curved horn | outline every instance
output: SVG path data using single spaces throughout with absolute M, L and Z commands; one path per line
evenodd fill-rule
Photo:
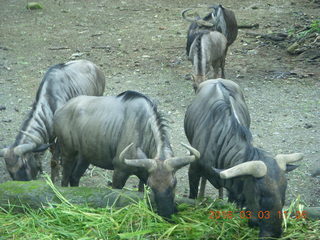
M 21 130 L 20 132 L 32 139 L 35 143 L 39 145 L 43 143 L 42 142 L 40 138 L 27 132 Z
M 170 158 L 164 161 L 164 165 L 165 165 L 168 171 L 178 170 L 179 169 L 186 165 L 191 163 L 192 162 L 196 159 L 196 157 L 192 155 L 193 156 L 182 157 L 178 157 Z
M 182 143 L 181 144 L 181 145 L 187 148 L 193 155 L 184 157 L 176 157 L 168 159 L 164 161 L 164 164 L 169 171 L 177 170 L 188 164 L 189 164 L 197 159 L 201 158 L 200 157 L 200 153 L 194 148 L 186 144 Z
M 156 166 L 156 164 L 154 160 L 152 159 L 125 159 L 124 157 L 127 151 L 132 147 L 134 143 L 131 143 L 120 153 L 119 158 L 120 162 L 122 162 L 125 164 L 130 165 L 128 166 L 142 167 L 146 168 L 149 172 L 153 170 Z
M 156 167 L 156 161 L 153 159 L 126 159 L 124 160 L 125 164 L 126 164 L 130 166 L 141 167 L 145 168 L 148 172 L 152 172 Z
M 275 156 L 275 159 L 280 168 L 284 171 L 286 171 L 286 166 L 287 164 L 302 160 L 303 158 L 303 153 L 295 153 L 291 154 L 279 154 Z
M 250 162 L 245 162 L 228 169 L 220 172 L 220 177 L 223 179 L 227 179 L 244 175 L 251 175 L 254 177 L 258 178 L 263 177 L 266 175 L 267 171 L 267 167 L 264 162 L 260 161 L 248 161 Z
M 120 162 L 124 162 L 125 158 L 124 160 L 124 156 L 129 149 L 129 147 L 130 149 L 132 145 L 133 147 L 133 143 L 130 144 L 120 153 L 119 158 Z
M 30 143 L 26 144 L 22 144 L 15 147 L 13 151 L 15 152 L 13 153 L 19 156 L 23 156 L 22 155 L 33 150 L 37 147 L 37 144 L 35 143 Z
M 200 152 L 196 149 L 184 143 L 181 143 L 181 145 L 188 149 L 195 157 L 197 159 L 201 158 L 200 157 Z
M 189 22 L 194 22 L 196 19 L 189 18 L 184 15 L 189 11 L 194 9 L 192 8 L 186 8 L 188 9 L 184 9 L 181 13 L 181 14 L 183 18 L 184 19 Z
M 181 13 L 182 17 L 187 21 L 192 23 L 194 22 L 198 24 L 196 25 L 208 27 L 213 27 L 214 25 L 214 24 L 204 20 L 198 15 L 196 18 L 190 18 L 186 16 L 185 17 L 186 12 L 187 12 L 194 9 L 191 8 L 190 8 L 183 10 Z
M 202 19 L 198 19 L 200 20 L 194 20 L 194 22 L 195 22 L 200 26 L 208 27 L 212 27 L 216 25 L 215 24 L 204 20 Z M 216 20 L 214 17 L 213 19 L 214 23 Z
M 5 149 L 1 149 L 0 152 L 0 157 L 4 157 L 6 154 L 8 150 L 8 148 L 3 148 Z

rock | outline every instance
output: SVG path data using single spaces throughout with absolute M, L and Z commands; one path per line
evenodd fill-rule
M 294 43 L 287 48 L 287 52 L 290 54 L 294 55 L 297 54 L 296 51 L 299 47 L 300 45 L 296 42 Z
M 2 105 L 0 105 L 0 111 L 6 110 L 6 107 Z
M 304 126 L 304 128 L 308 129 L 313 127 L 313 125 L 309 123 L 305 123 Z
M 79 53 L 75 53 L 71 55 L 70 60 L 74 60 L 79 57 L 81 57 L 85 54 L 84 53 L 78 52 Z
M 24 209 L 20 206 L 27 206 L 34 209 L 45 207 L 57 203 L 61 203 L 62 199 L 57 196 L 62 195 L 64 199 L 65 199 L 72 204 L 83 205 L 95 208 L 114 207 L 120 207 L 120 208 L 143 199 L 145 194 L 135 191 L 108 188 L 86 187 L 64 187 L 52 186 L 52 183 L 36 180 L 34 181 L 10 181 L 0 184 L 0 207 L 16 211 L 20 211 Z M 178 203 L 195 204 L 194 200 L 182 198 L 176 198 L 176 202 Z M 154 206 L 154 200 L 151 193 L 150 200 Z M 10 207 L 8 204 L 10 201 Z

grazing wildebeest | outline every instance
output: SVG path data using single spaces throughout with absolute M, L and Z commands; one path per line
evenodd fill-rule
M 42 171 L 40 157 L 40 152 L 46 150 L 54 141 L 54 136 L 52 126 L 54 112 L 61 107 L 70 99 L 76 96 L 83 95 L 93 95 L 98 96 L 103 94 L 105 87 L 105 79 L 104 75 L 94 63 L 84 60 L 78 60 L 56 65 L 50 68 L 46 73 L 40 84 L 31 110 L 27 118 L 23 123 L 21 129 L 16 137 L 15 142 L 9 147 L 0 150 L 0 157 L 4 157 L 7 169 L 12 179 L 26 181 L 36 179 L 38 172 Z M 58 169 L 57 163 L 52 162 L 53 179 L 57 173 Z
M 267 237 L 280 237 L 282 232 L 281 226 L 282 220 L 279 216 L 284 205 L 287 182 L 285 172 L 293 170 L 295 166 L 288 163 L 302 159 L 302 154 L 277 155 L 276 157 L 252 145 L 252 137 L 249 129 L 250 121 L 249 113 L 241 90 L 237 84 L 229 80 L 217 79 L 205 81 L 200 85 L 195 98 L 187 109 L 185 117 L 185 133 L 192 147 L 196 148 L 201 154 L 200 159 L 190 164 L 189 172 L 190 198 L 197 198 L 199 179 L 204 176 L 217 190 L 223 187 L 229 191 L 229 201 L 236 202 L 239 207 L 246 207 L 250 226 L 260 226 L 259 236 L 262 238 Z
M 203 18 L 198 16 L 194 19 L 188 18 L 185 14 L 189 11 L 194 9 L 190 8 L 186 9 L 181 12 L 183 18 L 191 23 L 188 30 L 187 39 L 187 48 L 186 46 L 187 55 L 189 56 L 190 47 L 194 40 L 200 32 L 204 30 L 217 31 L 221 32 L 227 39 L 227 44 L 226 53 L 228 47 L 234 42 L 237 36 L 238 32 L 238 28 L 236 19 L 235 15 L 233 11 L 223 7 L 222 5 L 215 5 L 209 8 L 213 8 L 213 11 L 208 14 Z
M 224 70 L 225 60 L 226 47 L 227 41 L 224 35 L 217 31 L 211 31 L 203 30 L 197 34 L 197 36 L 193 42 L 190 49 L 189 55 L 189 59 L 193 65 L 193 75 L 192 75 L 194 87 L 196 90 L 200 83 L 204 81 L 208 78 L 207 74 L 212 67 L 213 71 L 213 77 L 218 78 L 219 69 L 221 68 L 221 77 L 224 78 L 225 76 Z
M 132 91 L 127 91 L 117 96 L 99 97 L 81 96 L 71 100 L 54 115 L 54 130 L 60 144 L 63 169 L 62 186 L 78 186 L 81 177 L 90 163 L 94 165 L 105 169 L 114 170 L 112 184 L 113 188 L 122 189 L 130 175 L 136 175 L 144 184 L 148 184 L 153 191 L 158 212 L 162 216 L 169 218 L 175 211 L 174 199 L 176 182 L 175 172 L 180 168 L 188 164 L 199 157 L 199 152 L 190 147 L 186 147 L 195 155 L 183 157 L 174 157 L 166 129 L 167 122 L 157 110 L 156 104 L 143 94 Z

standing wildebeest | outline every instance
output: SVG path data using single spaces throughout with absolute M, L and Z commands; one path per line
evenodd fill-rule
M 222 5 L 215 5 L 209 8 L 215 9 L 211 13 L 207 14 L 204 18 L 197 17 L 193 19 L 186 17 L 185 14 L 189 11 L 194 9 L 190 8 L 186 9 L 181 12 L 183 18 L 191 23 L 188 30 L 187 39 L 187 48 L 186 46 L 187 55 L 189 56 L 190 47 L 194 40 L 197 36 L 199 32 L 203 30 L 218 31 L 222 33 L 227 39 L 227 44 L 226 53 L 228 47 L 234 42 L 237 36 L 238 32 L 238 28 L 236 19 L 235 15 L 233 11 L 223 7 Z
M 200 176 L 206 178 L 216 188 L 225 187 L 229 193 L 229 201 L 236 202 L 239 207 L 246 207 L 250 226 L 260 225 L 260 237 L 280 237 L 282 232 L 281 226 L 282 220 L 280 216 L 285 200 L 285 194 L 287 183 L 285 172 L 293 170 L 295 166 L 287 164 L 301 159 L 303 154 L 279 155 L 274 158 L 266 152 L 253 146 L 251 141 L 252 137 L 249 129 L 250 119 L 249 113 L 241 90 L 237 84 L 229 80 L 217 79 L 203 82 L 199 87 L 196 97 L 188 108 L 185 117 L 185 133 L 191 145 L 199 151 L 201 155 L 200 159 L 190 164 L 189 173 L 190 197 L 194 199 L 197 195 Z
M 224 35 L 217 31 L 213 31 L 201 30 L 197 35 L 191 46 L 189 54 L 189 58 L 193 65 L 193 75 L 194 87 L 196 90 L 200 83 L 204 81 L 208 78 L 207 75 L 211 67 L 212 67 L 214 73 L 213 78 L 218 78 L 219 68 L 221 68 L 221 77 L 224 78 L 225 76 L 224 70 L 225 60 L 226 47 L 227 41 Z
M 63 169 L 62 186 L 78 186 L 81 177 L 90 163 L 94 165 L 105 169 L 114 170 L 112 184 L 113 188 L 122 189 L 130 175 L 135 175 L 144 183 L 149 185 L 153 191 L 157 208 L 160 215 L 168 218 L 175 212 L 174 198 L 176 182 L 175 172 L 180 168 L 188 164 L 199 157 L 199 153 L 191 147 L 187 147 L 195 156 L 174 157 L 166 129 L 167 122 L 157 110 L 156 104 L 144 95 L 133 91 L 127 91 L 117 96 L 101 97 L 80 96 L 71 100 L 54 114 L 54 130 L 60 144 Z
M 53 117 L 55 111 L 64 105 L 71 98 L 81 95 L 93 95 L 98 96 L 103 94 L 105 87 L 105 79 L 104 74 L 100 71 L 96 65 L 89 61 L 82 60 L 68 62 L 64 64 L 59 64 L 52 67 L 47 71 L 39 86 L 34 103 L 28 117 L 23 123 L 20 131 L 16 137 L 15 141 L 9 148 L 0 149 L 0 157 L 4 157 L 7 169 L 13 180 L 21 180 L 26 181 L 36 179 L 38 172 L 42 171 L 40 157 L 40 152 L 46 150 L 54 141 L 54 137 L 52 125 Z M 56 173 L 58 166 L 51 170 Z M 56 176 L 52 175 L 53 179 Z

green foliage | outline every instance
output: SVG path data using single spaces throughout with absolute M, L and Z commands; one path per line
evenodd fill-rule
M 28 2 L 26 8 L 30 10 L 42 9 L 43 8 L 42 5 L 37 2 Z
M 247 220 L 239 218 L 239 212 L 234 205 L 225 203 L 219 200 L 213 201 L 207 200 L 194 206 L 184 204 L 178 205 L 179 213 L 173 216 L 172 222 L 167 222 L 155 213 L 149 208 L 148 199 L 144 200 L 120 209 L 108 208 L 95 209 L 86 207 L 73 205 L 67 202 L 38 210 L 34 210 L 26 208 L 24 214 L 15 214 L 9 210 L 0 209 L 0 233 L 1 239 L 118 239 L 257 239 L 258 233 L 257 229 L 252 229 L 247 227 Z M 317 239 L 319 235 L 320 223 L 315 221 L 288 218 L 285 220 L 284 239 Z M 217 213 L 218 211 L 221 213 L 220 217 L 213 216 L 212 212 Z M 232 215 L 221 214 L 228 211 Z
M 252 229 L 247 226 L 247 219 L 243 219 L 238 209 L 233 205 L 220 200 L 205 200 L 194 205 L 182 204 L 178 206 L 179 213 L 173 216 L 170 222 L 165 220 L 154 212 L 152 208 L 147 193 L 143 200 L 119 209 L 111 207 L 96 209 L 84 206 L 75 205 L 69 202 L 55 187 L 47 177 L 47 182 L 54 191 L 57 197 L 61 200 L 61 204 L 56 204 L 36 210 L 25 207 L 23 213 L 14 213 L 11 209 L 7 210 L 0 208 L 0 239 L 79 239 L 83 240 L 90 239 L 180 239 L 188 240 L 191 239 L 258 239 L 258 229 Z M 300 210 L 299 198 L 288 208 L 283 224 L 284 234 L 283 239 L 318 239 L 320 228 L 320 221 L 312 221 L 307 219 L 289 217 L 296 209 Z M 148 193 L 148 188 L 144 190 Z
M 317 20 L 313 20 L 309 27 L 308 26 L 307 30 L 302 31 L 296 34 L 296 37 L 299 39 L 303 38 L 312 33 L 320 33 L 320 21 L 318 18 Z M 291 33 L 289 32 L 288 32 L 289 34 Z
M 314 20 L 311 24 L 310 27 L 311 25 L 311 29 L 309 29 L 313 31 L 311 32 L 315 32 L 320 33 L 320 19 L 316 19 L 318 20 Z

